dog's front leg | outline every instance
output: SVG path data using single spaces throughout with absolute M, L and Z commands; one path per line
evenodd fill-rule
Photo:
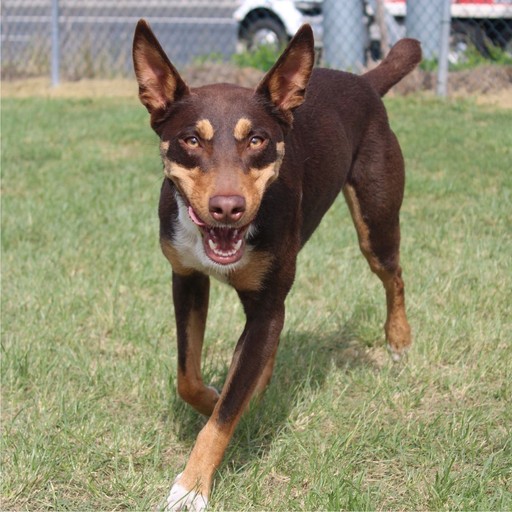
M 203 383 L 201 371 L 201 358 L 209 296 L 209 277 L 198 272 L 184 276 L 173 272 L 173 296 L 176 320 L 178 349 L 178 392 L 183 399 L 204 415 L 208 415 L 212 413 L 219 396 L 217 391 Z
M 251 398 L 275 353 L 284 321 L 284 300 L 279 304 L 261 300 L 255 302 L 242 298 L 247 316 L 246 326 L 236 348 L 225 385 L 211 417 L 199 434 L 184 472 L 177 477 L 167 500 L 167 510 L 202 510 L 206 506 L 215 470 L 219 465 L 241 415 Z

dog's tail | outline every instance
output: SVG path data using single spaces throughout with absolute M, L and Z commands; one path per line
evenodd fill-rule
M 391 87 L 397 83 L 415 68 L 417 64 L 421 61 L 422 55 L 420 42 L 414 39 L 409 38 L 405 38 L 398 41 L 392 48 L 389 53 L 377 67 L 367 72 L 363 76 L 381 96 L 385 95 Z

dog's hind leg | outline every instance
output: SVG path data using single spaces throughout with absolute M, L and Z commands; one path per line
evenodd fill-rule
M 206 386 L 203 382 L 201 372 L 201 357 L 208 306 L 209 292 L 209 278 L 203 274 L 195 273 L 185 276 L 173 272 L 173 295 L 176 319 L 178 347 L 178 391 L 181 397 L 201 413 L 207 415 L 211 414 L 218 399 L 218 393 L 214 388 Z
M 399 212 L 403 195 L 404 178 L 402 157 L 397 145 L 394 151 L 386 155 L 383 168 L 374 163 L 376 168 L 358 174 L 356 165 L 353 174 L 343 189 L 357 232 L 361 250 L 368 262 L 372 271 L 380 278 L 385 288 L 387 305 L 387 317 L 385 325 L 385 331 L 388 347 L 394 360 L 399 360 L 411 344 L 411 332 L 405 309 L 404 285 L 399 259 L 400 237 Z

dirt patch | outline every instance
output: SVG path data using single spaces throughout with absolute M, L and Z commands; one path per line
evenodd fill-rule
M 55 97 L 116 97 L 137 98 L 137 89 L 135 79 L 93 80 L 82 80 L 74 82 L 66 82 L 56 87 L 51 87 L 50 80 L 43 78 L 9 82 L 2 82 L 2 97 L 28 97 L 32 96 Z M 488 65 L 465 71 L 449 72 L 448 95 L 452 97 L 474 97 L 477 104 L 489 104 L 502 108 L 512 108 L 512 66 L 494 66 Z M 255 87 L 264 75 L 261 71 L 251 68 L 240 68 L 228 63 L 205 63 L 185 68 L 182 73 L 184 78 L 193 87 L 215 82 L 226 82 L 248 87 Z M 435 90 L 437 74 L 420 70 L 416 70 L 393 88 L 390 95 L 402 95 Z
M 475 100 L 477 104 L 482 105 L 488 105 L 506 109 L 512 109 L 512 89 L 505 90 L 505 89 L 499 92 L 483 95 L 479 95 L 475 96 Z
M 261 71 L 253 68 L 240 68 L 228 63 L 206 63 L 201 65 L 185 68 L 183 72 L 183 76 L 187 82 L 194 87 L 214 82 L 219 83 L 230 83 L 246 87 L 255 87 L 265 74 Z
M 448 95 L 458 95 L 493 94 L 508 90 L 512 93 L 512 66 L 494 66 L 488 65 L 469 70 L 449 72 L 448 81 Z M 417 69 L 409 75 L 393 88 L 394 92 L 400 94 L 406 94 L 419 91 L 434 91 L 437 83 L 437 74 L 432 72 L 428 72 Z
M 53 88 L 49 79 L 45 78 L 32 78 L 26 80 L 2 82 L 1 87 L 1 93 L 2 97 L 16 97 L 20 98 L 33 97 L 64 98 L 111 97 L 137 97 L 137 85 L 135 80 L 122 79 L 106 80 L 83 80 L 72 82 L 65 82 Z

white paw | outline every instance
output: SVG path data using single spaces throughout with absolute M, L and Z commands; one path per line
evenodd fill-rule
M 166 500 L 165 512 L 189 511 L 196 512 L 200 512 L 205 510 L 207 505 L 207 498 L 200 493 L 194 490 L 189 490 L 177 482 L 180 475 L 178 475 L 177 479 L 176 479 Z
M 388 344 L 387 345 L 387 350 L 390 355 L 393 362 L 397 363 L 403 360 L 407 360 L 407 355 L 408 349 L 404 349 L 403 351 L 399 352 L 394 349 Z

